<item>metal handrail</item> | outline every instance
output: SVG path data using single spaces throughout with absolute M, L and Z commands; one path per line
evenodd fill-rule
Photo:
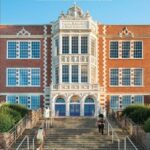
M 132 141 L 127 135 L 124 140 L 124 150 L 128 149 L 127 148 L 127 144 L 126 146 L 127 142 L 126 143 L 127 140 L 128 139 L 132 146 L 133 146 L 135 150 L 139 150 L 138 149 Z
M 105 121 L 106 119 L 108 126 L 108 132 L 107 130 L 108 134 L 108 136 L 110 131 L 109 126 L 111 128 L 112 134 L 112 144 L 114 141 L 114 135 L 116 137 L 118 144 L 118 150 L 120 150 L 120 139 L 117 134 L 114 130 L 112 126 L 106 117 Z
M 25 140 L 26 138 L 27 140 L 27 150 L 29 150 L 29 136 L 27 134 L 20 143 L 16 149 L 16 150 L 20 150 L 19 149 Z

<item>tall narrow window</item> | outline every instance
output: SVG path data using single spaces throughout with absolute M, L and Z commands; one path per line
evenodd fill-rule
M 40 84 L 40 69 L 32 69 L 31 72 L 31 85 L 35 86 L 39 86 Z
M 143 57 L 142 54 L 142 42 L 140 41 L 135 41 L 134 44 L 134 58 L 142 58 Z
M 130 85 L 130 69 L 123 69 L 122 72 L 122 85 Z
M 115 42 L 110 42 L 110 58 L 118 58 L 118 42 L 114 41 Z
M 18 84 L 17 83 L 17 77 L 16 79 L 17 74 L 17 70 L 15 69 L 8 69 L 8 75 L 7 76 L 8 80 L 7 78 L 8 82 L 8 85 L 11 86 Z
M 78 65 L 72 65 L 72 82 L 78 82 Z
M 55 70 L 56 80 L 56 84 L 60 83 L 59 82 L 59 68 L 57 66 Z
M 91 40 L 91 55 L 95 56 L 96 45 L 96 41 L 93 37 Z
M 110 85 L 118 85 L 119 81 L 118 74 L 118 69 L 111 69 L 110 74 Z
M 62 82 L 69 82 L 69 66 L 67 65 L 62 65 Z
M 118 110 L 119 106 L 119 96 L 111 96 L 110 101 L 110 105 L 111 109 Z
M 134 69 L 134 85 L 135 85 L 139 86 L 143 84 L 142 79 L 142 69 Z
M 56 56 L 59 55 L 59 39 L 56 39 L 55 42 L 56 54 Z
M 40 108 L 40 96 L 31 96 L 31 109 L 36 109 Z
M 20 42 L 20 58 L 28 58 L 28 42 Z
M 130 42 L 122 42 L 122 58 L 130 58 Z
M 81 53 L 83 54 L 87 54 L 88 52 L 88 37 L 81 37 Z
M 67 35 L 66 37 L 62 37 L 62 53 L 64 54 L 68 54 L 69 52 L 69 37 Z
M 19 96 L 19 104 L 23 105 L 27 107 L 28 103 L 28 97 L 26 96 Z
M 29 80 L 28 77 L 28 71 L 30 70 L 26 69 L 20 69 L 20 85 L 28 85 L 29 84 L 28 81 Z
M 40 42 L 32 42 L 32 58 L 40 58 Z
M 8 42 L 8 58 L 16 58 L 17 57 L 16 54 L 16 42 Z
M 13 104 L 17 103 L 16 102 L 16 96 L 7 96 L 7 102 Z
M 130 105 L 131 103 L 131 96 L 123 96 L 122 99 L 122 107 L 124 108 Z
M 78 52 L 78 37 L 77 36 L 73 36 L 72 39 L 72 52 L 73 54 L 77 54 Z
M 140 96 L 134 96 L 134 103 L 137 104 L 143 104 L 144 97 L 139 95 Z
M 84 66 L 81 66 L 81 82 L 87 82 L 88 80 L 88 69 L 86 65 L 82 65 Z

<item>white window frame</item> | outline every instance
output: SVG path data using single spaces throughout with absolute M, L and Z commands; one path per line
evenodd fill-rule
M 9 60 L 13 59 L 11 60 L 21 59 L 22 60 L 31 59 L 35 60 L 34 59 L 36 60 L 41 59 L 41 41 L 39 40 L 7 40 L 7 52 L 6 50 L 7 55 L 6 53 L 7 59 L 11 59 Z M 28 54 L 30 53 L 30 56 L 31 57 L 25 58 L 20 58 L 20 42 L 27 42 L 31 44 L 32 45 L 32 42 L 39 42 L 40 47 L 39 54 L 40 52 L 39 58 L 32 58 L 32 51 L 31 48 L 33 47 L 30 48 L 30 52 L 29 51 Z M 17 43 L 18 41 L 19 45 L 19 56 L 18 56 L 15 58 L 9 58 L 8 55 L 8 43 L 11 42 L 16 42 Z

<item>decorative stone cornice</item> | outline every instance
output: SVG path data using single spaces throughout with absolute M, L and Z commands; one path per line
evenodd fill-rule
M 28 31 L 23 27 L 18 33 L 17 31 L 17 35 L 16 33 L 17 37 L 21 36 L 26 37 L 30 37 L 31 33 Z
M 129 31 L 127 27 L 124 27 L 120 33 L 119 32 L 119 37 L 122 37 L 120 38 L 125 37 L 134 37 L 134 34 L 130 31 Z

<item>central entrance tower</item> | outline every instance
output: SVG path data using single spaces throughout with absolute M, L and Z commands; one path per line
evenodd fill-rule
M 66 14 L 62 12 L 60 16 L 57 21 L 53 23 L 52 28 L 52 69 L 51 67 L 52 73 L 52 81 L 50 89 L 50 104 L 52 112 L 52 116 L 92 116 L 97 115 L 100 108 L 99 103 L 99 96 L 98 73 L 98 36 L 97 38 L 98 32 L 98 28 L 97 23 L 92 20 L 92 18 L 88 12 L 84 14 L 82 10 L 78 6 L 74 5 L 68 10 Z

